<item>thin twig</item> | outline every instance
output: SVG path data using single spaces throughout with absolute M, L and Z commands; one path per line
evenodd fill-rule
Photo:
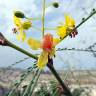
M 30 57 L 27 57 L 22 59 L 18 61 L 17 61 L 14 63 L 8 66 L 7 69 L 11 68 L 16 65 L 25 61 L 26 60 L 30 59 Z
M 42 16 L 42 36 L 44 36 L 44 31 L 45 19 L 45 0 L 42 1 L 43 5 L 42 3 L 43 7 Z
M 22 95 L 23 96 L 29 96 L 30 91 L 32 91 L 33 93 L 34 88 L 39 77 L 41 72 L 42 71 L 37 69 L 34 76 L 33 76 L 31 81 L 29 85 L 27 87 Z M 33 86 L 32 87 L 32 85 L 33 85 Z

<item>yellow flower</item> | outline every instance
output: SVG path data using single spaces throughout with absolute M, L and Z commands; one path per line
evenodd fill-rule
M 38 59 L 38 60 L 37 64 L 38 68 L 43 69 L 46 65 L 48 62 L 48 58 L 52 58 L 55 54 L 55 46 L 61 41 L 57 38 L 52 38 L 54 37 L 50 34 L 45 34 L 47 35 L 44 35 L 42 42 L 39 41 L 32 38 L 29 38 L 27 42 L 28 44 L 31 48 L 36 50 L 40 48 L 43 50 L 40 55 Z
M 65 25 L 59 26 L 57 28 L 57 32 L 58 36 L 62 39 L 68 35 L 70 35 L 70 34 L 75 27 L 75 22 L 73 18 L 68 15 L 66 15 L 65 18 Z
M 14 15 L 13 20 L 14 18 L 14 23 L 16 27 L 17 31 L 15 32 L 18 32 L 17 37 L 18 41 L 19 40 L 25 41 L 26 37 L 25 29 L 26 30 L 28 30 L 31 26 L 31 22 L 29 20 L 25 21 L 22 21 L 22 19 L 17 17 Z
M 41 44 L 41 42 L 35 39 L 31 38 L 30 37 L 27 41 L 28 45 L 30 45 L 30 47 L 34 50 L 36 50 L 40 48 Z

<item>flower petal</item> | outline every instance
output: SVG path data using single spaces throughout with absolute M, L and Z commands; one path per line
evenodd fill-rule
M 41 45 L 40 41 L 36 40 L 32 38 L 29 38 L 27 41 L 28 45 L 34 50 L 36 50 L 41 47 Z
M 53 45 L 55 46 L 61 41 L 60 38 L 53 38 Z
M 21 19 L 22 18 L 19 18 L 15 16 L 14 16 L 13 20 L 14 18 L 14 23 L 17 27 L 21 27 L 22 24 Z
M 67 35 L 67 31 L 66 26 L 60 26 L 58 27 L 57 28 L 57 33 L 60 37 L 61 39 L 65 37 Z
M 19 33 L 16 37 L 19 42 L 21 37 Z
M 65 22 L 66 26 L 70 27 L 74 27 L 75 26 L 75 22 L 73 18 L 68 15 L 66 15 L 65 18 Z
M 24 42 L 26 38 L 26 34 L 23 29 L 24 28 L 19 28 L 19 35 L 18 33 L 17 38 L 20 42 L 21 39 L 23 43 Z
M 32 26 L 31 21 L 25 21 L 22 25 L 23 29 L 27 30 Z
M 37 65 L 39 69 L 43 69 L 46 65 L 48 62 L 48 52 L 47 51 L 43 51 L 40 55 L 38 59 Z

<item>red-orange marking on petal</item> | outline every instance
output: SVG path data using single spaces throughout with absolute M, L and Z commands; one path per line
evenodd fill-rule
M 46 51 L 50 51 L 52 49 L 53 45 L 53 36 L 51 34 L 47 34 L 43 37 L 42 46 L 41 44 L 42 49 Z

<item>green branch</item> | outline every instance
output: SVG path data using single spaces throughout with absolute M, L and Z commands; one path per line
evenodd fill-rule
M 83 24 L 90 18 L 95 14 L 96 14 L 96 10 L 94 10 L 89 16 L 76 26 L 76 30 L 78 28 Z
M 28 96 L 32 96 L 33 92 L 38 80 L 40 75 L 42 71 L 43 70 L 39 70 L 37 74 L 37 76 L 35 76 L 34 82 L 31 87 L 30 90 L 29 94 L 28 95 Z
M 9 46 L 25 54 L 32 58 L 37 60 L 39 58 L 35 55 L 34 55 L 27 51 L 19 47 L 12 43 L 8 41 L 8 46 Z
M 58 81 L 62 87 L 65 95 L 68 96 L 72 96 L 72 95 L 69 88 L 68 88 L 62 80 L 59 75 L 51 64 L 49 64 L 51 63 L 47 64 L 47 66 L 54 75 L 55 77 Z
M 14 63 L 8 66 L 7 68 L 11 68 L 16 65 L 25 61 L 26 60 L 31 59 L 28 57 L 21 59 L 18 61 L 17 61 Z
M 44 31 L 45 19 L 45 0 L 42 1 L 43 5 L 42 18 L 42 36 L 44 36 Z
M 23 96 L 29 96 L 30 91 L 34 92 L 33 91 L 35 86 L 37 82 L 41 72 L 42 71 L 37 69 L 34 75 L 34 77 L 32 77 L 32 79 L 30 83 L 27 87 L 22 95 Z M 32 94 L 33 93 L 31 93 L 31 94 Z

